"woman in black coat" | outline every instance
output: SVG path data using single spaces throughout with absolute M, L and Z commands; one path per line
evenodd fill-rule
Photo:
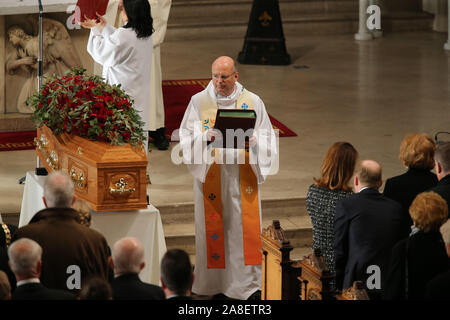
M 389 300 L 404 299 L 409 299 L 413 300 L 424 299 L 426 290 L 427 283 L 437 275 L 445 271 L 450 267 L 445 245 L 439 230 L 440 226 L 447 220 L 448 212 L 446 201 L 435 192 L 425 192 L 418 195 L 414 200 L 409 210 L 414 226 L 420 230 L 409 237 L 398 242 L 392 250 L 386 285 L 384 292 L 384 298 Z
M 431 137 L 425 134 L 414 133 L 406 136 L 401 143 L 400 148 L 399 158 L 402 163 L 408 170 L 403 174 L 387 179 L 383 194 L 389 198 L 398 202 L 404 207 L 404 227 L 405 237 L 410 233 L 410 229 L 412 225 L 412 221 L 409 215 L 408 210 L 415 197 L 420 193 L 430 189 L 436 185 L 438 180 L 435 174 L 430 171 L 434 168 L 434 154 L 437 147 Z
M 321 249 L 326 264 L 330 272 L 335 273 L 334 234 L 334 224 L 336 204 L 339 200 L 348 197 L 353 193 L 350 185 L 350 181 L 353 175 L 358 155 L 356 150 L 349 142 L 336 142 L 328 150 L 323 160 L 321 167 L 321 174 L 318 179 L 314 179 L 314 183 L 309 187 L 306 200 L 306 207 L 312 223 L 313 231 L 313 241 L 312 245 L 313 249 Z

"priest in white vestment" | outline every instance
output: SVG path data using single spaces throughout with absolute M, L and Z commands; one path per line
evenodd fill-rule
M 232 58 L 220 57 L 212 64 L 212 79 L 206 89 L 192 97 L 180 127 L 180 146 L 183 151 L 183 159 L 194 178 L 195 210 L 195 229 L 196 259 L 192 292 L 201 295 L 213 295 L 222 293 L 231 298 L 238 299 L 247 299 L 261 289 L 261 241 L 259 237 L 261 230 L 261 206 L 259 184 L 263 183 L 268 175 L 273 173 L 274 159 L 278 159 L 276 137 L 263 102 L 258 96 L 248 91 L 238 81 L 238 74 Z M 232 109 L 253 109 L 256 113 L 255 130 L 249 140 L 250 149 L 248 153 L 243 150 L 215 148 L 213 157 L 216 161 L 211 165 L 201 155 L 212 149 L 211 144 L 207 147 L 205 141 L 216 135 L 212 129 L 217 108 Z M 249 165 L 243 165 L 243 157 Z
M 81 23 L 83 27 L 91 29 L 87 46 L 87 50 L 94 60 L 103 66 L 103 70 L 102 75 L 108 84 L 120 84 L 122 88 L 134 101 L 133 107 L 138 111 L 144 123 L 143 132 L 149 131 L 149 112 L 150 96 L 149 91 L 151 75 L 151 69 L 153 46 L 152 34 L 153 30 L 152 24 L 150 4 L 146 0 L 142 0 L 137 2 L 131 2 L 133 6 L 140 6 L 141 10 L 130 7 L 130 2 L 124 0 L 124 8 L 121 12 L 122 21 L 125 23 L 125 27 L 115 28 L 107 23 L 103 18 L 99 16 L 100 22 L 93 20 L 87 20 Z M 145 21 L 139 21 L 140 17 L 128 17 L 127 11 L 135 14 L 139 12 L 148 12 Z M 147 152 L 147 143 L 144 144 Z

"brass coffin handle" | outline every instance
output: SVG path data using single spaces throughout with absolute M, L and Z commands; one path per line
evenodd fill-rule
M 37 147 L 41 152 L 43 157 L 45 158 L 45 162 L 48 164 L 50 168 L 54 170 L 58 170 L 58 162 L 59 160 L 56 152 L 52 150 L 50 153 L 47 147 L 48 143 L 48 140 L 44 134 L 41 134 L 40 138 L 34 138 L 34 141 Z
M 124 194 L 130 194 L 135 192 L 137 190 L 134 188 L 127 188 L 125 187 L 129 184 L 128 183 L 124 181 L 124 178 L 120 178 L 118 183 L 114 184 L 116 188 L 110 188 L 110 194 L 114 195 L 117 194 L 123 195 Z
M 70 175 L 71 178 L 75 185 L 80 188 L 84 188 L 85 187 L 85 183 L 86 179 L 84 176 L 83 172 L 80 172 L 78 176 L 77 175 L 74 168 L 71 168 Z

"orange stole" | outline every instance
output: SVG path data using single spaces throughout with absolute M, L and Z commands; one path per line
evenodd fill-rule
M 221 195 L 220 165 L 214 162 L 211 166 L 206 177 L 203 187 L 203 191 L 207 252 L 207 262 L 208 268 L 225 268 L 225 259 L 223 221 L 223 211 Z M 241 206 L 243 233 L 243 248 L 245 265 L 258 265 L 262 263 L 261 246 L 261 240 L 259 236 L 261 231 L 260 224 L 259 202 L 257 180 L 249 163 L 249 153 L 245 151 L 245 164 L 239 165 L 240 177 Z

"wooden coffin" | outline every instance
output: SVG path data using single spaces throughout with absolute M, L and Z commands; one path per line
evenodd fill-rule
M 37 130 L 36 147 L 37 154 L 48 172 L 59 170 L 68 173 L 74 183 L 76 197 L 89 203 L 94 211 L 115 211 L 147 208 L 146 175 L 147 157 L 143 149 L 133 147 L 129 144 L 121 146 L 113 146 L 108 143 L 92 141 L 81 137 L 64 134 L 56 137 L 48 127 L 43 126 Z

